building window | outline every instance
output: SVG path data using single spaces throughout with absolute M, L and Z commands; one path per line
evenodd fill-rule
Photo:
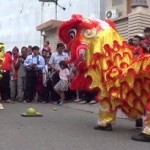
M 112 0 L 112 6 L 115 6 L 123 4 L 123 0 Z

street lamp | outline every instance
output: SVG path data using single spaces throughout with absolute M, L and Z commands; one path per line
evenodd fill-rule
M 51 2 L 55 3 L 55 18 L 57 21 L 57 6 L 64 10 L 65 12 L 66 8 L 61 6 L 58 4 L 58 0 L 38 0 L 41 2 Z

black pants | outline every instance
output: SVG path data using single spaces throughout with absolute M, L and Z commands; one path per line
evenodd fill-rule
M 97 91 L 81 91 L 80 94 L 81 99 L 82 99 L 88 102 L 88 104 L 91 100 L 95 99 L 96 95 L 97 95 Z
M 3 76 L 1 80 L 0 78 L 0 87 L 1 99 L 4 101 L 8 100 L 10 97 L 10 71 L 5 71 L 7 72 L 3 72 L 2 75 Z
M 77 96 L 76 95 L 76 91 L 74 90 L 70 90 L 72 89 L 68 88 L 68 91 L 65 92 L 65 96 L 66 100 L 72 100 L 76 98 Z
M 31 71 L 27 71 L 26 82 L 27 80 L 26 87 L 26 94 L 27 102 L 31 102 L 35 99 L 34 98 L 36 92 L 36 88 L 37 76 L 37 72 L 34 70 L 29 70 Z
M 51 101 L 51 97 L 50 93 L 53 91 L 52 82 L 53 81 L 49 80 L 48 79 L 46 87 L 44 87 L 43 98 L 47 104 L 48 103 Z
M 59 102 L 58 101 L 60 98 L 58 94 L 54 91 L 54 86 L 59 82 L 60 78 L 59 77 L 59 73 L 55 73 L 52 78 L 52 87 L 53 87 L 51 91 L 51 100 L 55 102 Z

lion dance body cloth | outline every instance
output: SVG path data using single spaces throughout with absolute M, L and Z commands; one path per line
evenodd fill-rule
M 72 89 L 99 90 L 98 94 L 96 98 L 100 104 L 100 108 L 98 122 L 100 129 L 104 130 L 111 124 L 115 121 L 116 117 L 116 113 L 119 108 L 130 118 L 135 119 L 139 118 L 144 115 L 148 116 L 146 118 L 147 123 L 142 133 L 142 138 L 147 138 L 145 139 L 150 140 L 150 55 L 142 55 L 136 58 L 132 55 L 132 48 L 119 34 L 115 28 L 115 24 L 110 21 L 95 20 L 85 19 L 79 15 L 73 15 L 71 19 L 63 23 L 59 30 L 59 36 L 62 41 L 66 44 L 71 52 L 71 58 L 70 63 L 76 63 L 77 73 L 72 82 L 71 87 Z

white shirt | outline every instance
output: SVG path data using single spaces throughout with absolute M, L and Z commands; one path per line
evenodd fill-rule
M 48 65 L 46 64 L 42 71 L 43 75 L 43 85 L 46 86 L 47 84 L 47 82 L 50 77 L 50 73 L 48 69 Z
M 61 54 L 57 53 L 59 52 L 55 52 L 53 53 L 52 53 L 49 63 L 53 68 L 61 70 L 60 69 L 59 63 L 62 61 L 66 61 L 70 59 L 69 58 L 68 54 L 64 52 Z
M 59 73 L 59 76 L 61 80 L 63 80 L 68 81 L 68 77 L 70 74 L 69 69 L 67 68 L 63 69 L 61 69 Z
M 32 64 L 37 64 L 38 69 L 43 69 L 43 68 L 45 65 L 45 61 L 43 57 L 39 55 L 38 56 L 30 55 L 28 56 L 27 57 L 24 62 L 24 66 L 27 67 Z
M 50 74 L 50 72 L 48 70 L 48 65 L 46 64 L 43 69 L 42 72 L 44 74 L 46 74 L 47 78 Z

